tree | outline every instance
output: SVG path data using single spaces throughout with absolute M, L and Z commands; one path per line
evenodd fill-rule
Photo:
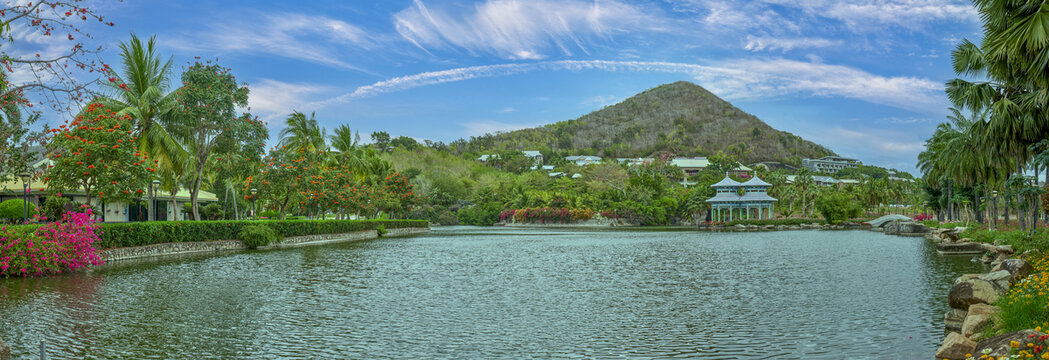
M 205 63 L 198 62 L 186 69 L 182 75 L 182 85 L 177 92 L 178 107 L 175 122 L 176 132 L 182 143 L 186 144 L 193 158 L 192 164 L 194 171 L 191 175 L 190 198 L 194 220 L 200 220 L 199 206 L 197 201 L 208 159 L 218 140 L 224 136 L 237 136 L 225 132 L 238 130 L 237 123 L 250 120 L 250 115 L 245 115 L 238 118 L 236 111 L 237 106 L 247 106 L 248 87 L 237 84 L 234 76 L 230 73 L 230 69 L 222 67 L 209 61 Z
M 836 224 L 848 219 L 859 216 L 862 210 L 860 206 L 848 193 L 837 190 L 827 190 L 815 200 L 815 206 L 827 222 L 832 224 Z
M 378 150 L 385 150 L 389 145 L 390 139 L 390 135 L 384 131 L 374 132 L 371 134 L 371 138 L 374 142 L 375 146 Z
M 31 131 L 30 127 L 39 119 L 39 113 L 28 114 L 16 103 L 6 101 L 6 105 L 0 108 L 0 170 L 0 181 L 8 181 L 21 172 L 30 170 L 31 163 L 36 160 L 36 154 L 29 149 L 35 145 L 46 145 L 46 135 L 49 129 L 45 123 L 42 131 Z
M 327 151 L 325 130 L 319 126 L 314 113 L 307 117 L 301 112 L 295 111 L 286 118 L 286 127 L 279 133 L 280 145 L 288 148 L 293 151 L 301 150 L 314 151 Z
M 151 160 L 149 156 L 136 150 L 136 139 L 133 135 L 131 116 L 120 116 L 100 103 L 93 102 L 70 122 L 52 130 L 54 134 L 48 148 L 50 157 L 54 163 L 44 179 L 52 191 L 60 192 L 64 190 L 84 190 L 89 206 L 94 197 L 104 200 L 125 202 L 140 198 L 156 167 L 157 160 Z
M 39 96 L 37 104 L 49 103 L 57 111 L 72 111 L 71 103 L 79 103 L 95 95 L 92 85 L 97 84 L 97 78 L 84 81 L 82 72 L 100 75 L 108 72 L 109 66 L 90 58 L 102 49 L 87 49 L 81 40 L 91 38 L 90 34 L 84 31 L 87 22 L 96 20 L 104 25 L 113 26 L 113 22 L 105 22 L 103 16 L 79 0 L 67 1 L 45 1 L 7 2 L 0 10 L 0 53 L 0 97 L 4 102 L 1 107 L 13 102 L 22 106 L 34 106 L 27 94 L 35 94 Z M 9 51 L 15 47 L 16 37 L 11 35 L 15 29 L 28 31 L 17 39 L 38 38 L 69 42 L 67 49 L 52 57 L 46 57 L 30 51 Z M 17 83 L 11 83 L 11 74 L 28 75 L 28 80 Z

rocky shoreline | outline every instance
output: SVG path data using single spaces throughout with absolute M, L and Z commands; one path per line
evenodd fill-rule
M 1046 334 L 1030 329 L 1017 331 L 983 339 L 984 330 L 994 325 L 999 308 L 993 304 L 1019 280 L 1031 274 L 1033 267 L 1020 257 L 1015 257 L 1014 249 L 1010 246 L 975 242 L 959 236 L 966 228 L 932 229 L 918 223 L 894 221 L 882 226 L 885 233 L 913 235 L 920 231 L 922 236 L 937 243 L 937 252 L 942 255 L 972 255 L 985 254 L 979 259 L 992 268 L 988 273 L 963 275 L 956 279 L 948 295 L 949 311 L 944 315 L 945 338 L 935 355 L 935 359 L 963 360 L 974 354 L 992 356 L 996 358 L 1009 355 L 1011 348 L 1010 343 L 1015 341 L 1025 343 L 1032 337 L 1038 337 Z

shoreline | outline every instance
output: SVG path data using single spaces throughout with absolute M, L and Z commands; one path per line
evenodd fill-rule
M 102 250 L 100 254 L 105 264 L 114 263 L 131 260 L 142 260 L 159 259 L 184 255 L 232 252 L 250 250 L 241 240 L 212 240 L 214 241 L 164 243 L 130 247 L 124 247 Z M 368 230 L 350 233 L 295 236 L 285 238 L 280 242 L 258 248 L 257 250 L 265 250 L 314 246 L 376 239 L 382 237 L 404 237 L 429 232 L 431 228 L 412 227 L 404 228 L 389 229 L 385 235 L 379 236 L 377 230 Z

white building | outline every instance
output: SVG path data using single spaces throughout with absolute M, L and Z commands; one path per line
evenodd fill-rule
M 860 162 L 856 159 L 833 156 L 826 156 L 818 159 L 803 159 L 801 164 L 812 172 L 831 174 L 835 173 L 846 168 L 856 168 Z

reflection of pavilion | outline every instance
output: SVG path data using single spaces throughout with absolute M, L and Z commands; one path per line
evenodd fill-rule
M 706 200 L 711 206 L 711 221 L 731 221 L 737 219 L 771 219 L 773 214 L 773 203 L 779 200 L 768 196 L 767 191 L 772 185 L 763 181 L 756 176 L 743 183 L 736 182 L 727 176 L 716 184 L 710 185 L 718 191 L 714 197 Z

